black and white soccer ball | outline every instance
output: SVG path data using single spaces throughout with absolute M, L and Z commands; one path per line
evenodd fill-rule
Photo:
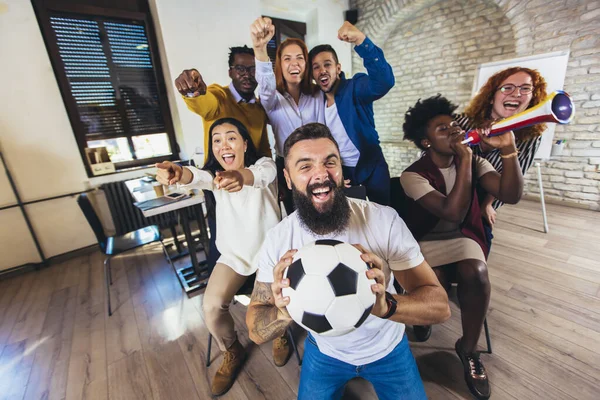
M 366 272 L 369 266 L 360 258 L 361 252 L 352 245 L 335 240 L 319 240 L 303 247 L 295 255 L 292 263 L 284 272 L 284 278 L 290 279 L 290 286 L 282 290 L 283 295 L 290 298 L 287 310 L 294 321 L 309 331 L 323 336 L 337 336 L 349 333 L 359 327 L 367 319 L 375 302 L 375 295 L 371 290 L 371 285 L 377 283 L 372 279 L 367 279 Z

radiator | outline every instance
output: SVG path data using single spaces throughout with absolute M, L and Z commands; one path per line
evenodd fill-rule
M 123 181 L 102 184 L 101 188 L 105 193 L 108 205 L 114 224 L 117 236 L 151 225 L 158 225 L 162 230 L 177 225 L 177 213 L 174 211 L 147 218 L 143 216 L 142 212 L 138 208 L 133 205 L 135 201 L 132 195 Z M 197 219 L 203 216 L 202 205 L 185 208 L 190 219 Z

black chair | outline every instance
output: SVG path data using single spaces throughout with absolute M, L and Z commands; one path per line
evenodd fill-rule
M 486 340 L 487 346 L 487 350 L 485 351 L 483 351 L 483 353 L 492 354 L 491 338 L 490 337 L 488 325 L 487 320 L 487 316 L 484 320 L 484 329 Z
M 249 276 L 243 286 L 236 292 L 236 296 L 239 295 L 251 295 L 254 287 L 255 278 L 256 274 L 252 274 L 254 275 Z M 291 327 L 288 327 L 287 332 L 291 342 L 292 347 L 295 353 L 296 357 L 298 361 L 298 365 L 301 366 L 302 365 L 302 361 L 299 354 L 295 341 L 293 337 L 293 333 Z M 209 333 L 206 363 L 206 367 L 209 367 L 211 363 L 212 334 Z M 233 302 L 235 304 L 238 302 L 234 299 Z
M 174 268 L 163 242 L 159 228 L 155 225 L 148 226 L 122 235 L 107 237 L 104 232 L 101 222 L 96 213 L 87 195 L 84 193 L 79 195 L 77 201 L 90 226 L 94 232 L 101 250 L 106 256 L 104 262 L 108 309 L 109 316 L 112 315 L 110 296 L 110 285 L 112 285 L 112 276 L 110 263 L 110 259 L 123 253 L 154 242 L 160 242 L 165 255 L 172 268 Z
M 394 177 L 390 179 L 391 202 L 391 206 L 397 211 L 400 216 L 402 216 L 402 212 L 405 206 L 406 196 L 400 182 L 400 177 Z M 492 354 L 491 340 L 488 327 L 487 318 L 484 318 L 484 329 L 487 346 L 487 351 L 483 351 L 483 353 Z M 394 281 L 394 285 L 399 293 L 404 292 L 402 288 L 398 285 L 397 281 Z
M 348 188 L 344 188 L 344 192 L 347 197 L 365 200 L 367 199 L 367 196 L 366 187 L 362 185 L 358 185 L 356 186 L 352 186 Z

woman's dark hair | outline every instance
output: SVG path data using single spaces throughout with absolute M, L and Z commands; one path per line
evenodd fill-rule
M 248 167 L 254 164 L 259 159 L 257 151 L 251 139 L 247 129 L 240 121 L 234 118 L 222 118 L 215 121 L 211 126 L 209 130 L 208 153 L 207 161 L 202 169 L 210 172 L 214 175 L 218 171 L 223 171 L 223 168 L 214 155 L 212 148 L 212 135 L 215 127 L 225 124 L 230 124 L 236 127 L 239 133 L 247 144 L 247 149 L 244 155 L 244 166 Z
M 412 141 L 419 149 L 426 150 L 421 141 L 426 138 L 427 124 L 434 118 L 440 115 L 447 115 L 452 116 L 457 107 L 439 93 L 438 95 L 426 99 L 422 101 L 419 99 L 416 104 L 407 111 L 405 115 L 405 121 L 403 125 L 404 139 Z

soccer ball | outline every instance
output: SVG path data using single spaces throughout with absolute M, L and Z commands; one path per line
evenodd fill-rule
M 371 285 L 377 283 L 372 279 L 368 279 L 365 272 L 370 268 L 360 257 L 361 252 L 352 245 L 335 240 L 319 240 L 303 247 L 295 255 L 292 263 L 284 272 L 284 278 L 290 279 L 290 285 L 282 290 L 283 295 L 290 298 L 287 310 L 294 321 L 309 331 L 323 336 L 337 336 L 349 333 L 359 327 L 367 319 L 375 302 L 375 295 L 371 290 Z

